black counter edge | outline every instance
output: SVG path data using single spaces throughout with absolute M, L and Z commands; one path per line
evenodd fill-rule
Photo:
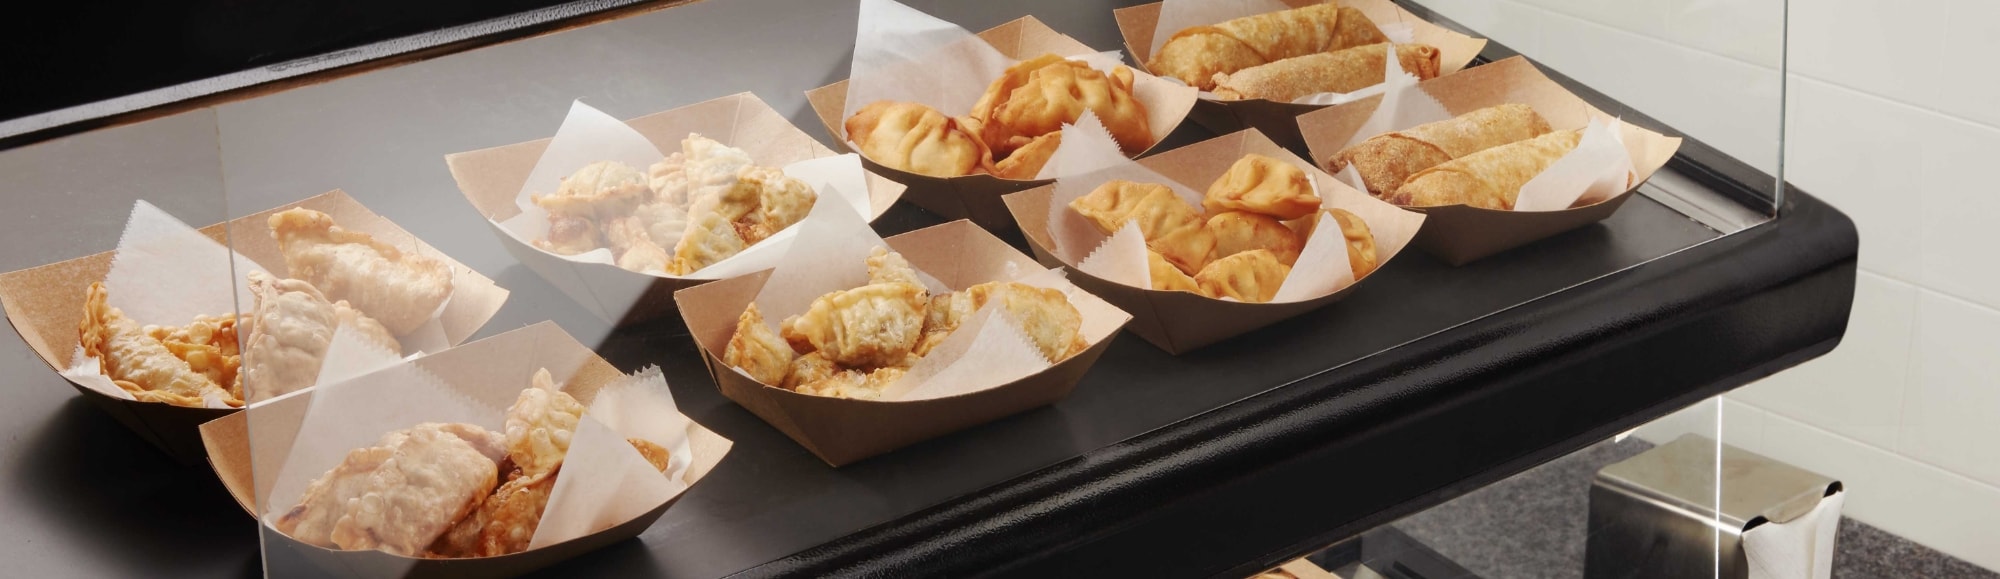
M 1403 346 L 1392 356 L 1373 356 L 846 537 L 739 573 L 738 577 L 823 576 L 1060 576 L 1112 573 L 1116 576 L 1241 576 L 1332 541 L 1412 513 L 1831 350 L 1844 332 L 1854 289 L 1858 236 L 1851 219 L 1796 189 L 1779 219 L 1624 271 Z M 1398 361 L 1429 359 L 1428 365 L 1398 366 Z M 1612 422 L 1590 422 L 1591 417 L 1620 416 Z M 1393 468 L 1394 477 L 1369 476 Z

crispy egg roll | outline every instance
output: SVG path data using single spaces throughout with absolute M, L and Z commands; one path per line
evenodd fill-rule
M 1564 130 L 1474 153 L 1419 172 L 1408 179 L 1389 201 L 1399 205 L 1424 207 L 1462 204 L 1486 209 L 1511 210 L 1522 186 L 1577 146 L 1582 132 L 1575 130 Z
M 1379 197 L 1389 197 L 1416 172 L 1487 149 L 1540 136 L 1552 130 L 1546 121 L 1529 106 L 1521 104 L 1503 104 L 1477 110 L 1449 119 L 1421 125 L 1406 130 L 1378 135 L 1337 152 L 1328 160 L 1329 172 L 1337 172 L 1351 164 L 1356 168 L 1369 192 Z
M 1307 7 L 1243 17 L 1213 25 L 1191 27 L 1177 32 L 1165 43 L 1146 65 L 1155 74 L 1176 78 L 1204 90 L 1212 90 L 1216 73 L 1233 73 L 1248 67 L 1304 55 L 1388 42 L 1377 26 L 1359 10 L 1331 4 L 1318 4 Z
M 1234 73 L 1215 74 L 1213 92 L 1222 100 L 1262 99 L 1280 102 L 1289 102 L 1308 95 L 1330 92 L 1345 93 L 1357 91 L 1384 82 L 1387 50 L 1391 45 L 1383 43 L 1288 58 L 1240 70 Z M 1401 69 L 1423 81 L 1440 75 L 1440 56 L 1437 48 L 1420 44 L 1394 44 Z

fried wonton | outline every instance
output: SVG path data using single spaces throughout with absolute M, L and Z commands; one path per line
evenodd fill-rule
M 1239 210 L 1262 214 L 1282 220 L 1290 220 L 1311 215 L 1320 208 L 1321 202 L 1304 170 L 1278 159 L 1256 154 L 1249 154 L 1235 162 L 1227 172 L 1209 186 L 1202 206 L 1210 212 Z
M 995 164 L 993 175 L 1004 179 L 1029 180 L 1036 179 L 1044 166 L 1053 156 L 1061 144 L 1061 131 L 1056 131 L 1034 138 Z
M 1290 266 L 1295 263 L 1304 246 L 1304 239 L 1285 224 L 1269 216 L 1242 211 L 1228 211 L 1213 215 L 1207 220 L 1206 229 L 1215 236 L 1215 256 L 1223 257 L 1254 249 L 1266 249 L 1272 251 L 1281 263 Z
M 801 386 L 829 378 L 841 371 L 839 366 L 819 352 L 811 352 L 797 357 L 792 361 L 786 375 L 780 384 L 782 388 L 798 391 Z
M 1198 294 L 1202 293 L 1199 286 L 1192 277 L 1170 262 L 1158 252 L 1148 250 L 1148 256 L 1151 288 L 1156 290 L 1185 291 Z
M 1189 275 L 1198 271 L 1218 255 L 1217 234 L 1205 227 L 1184 227 L 1166 234 L 1147 239 L 1146 245 L 1150 251 L 1157 253 L 1184 273 Z
M 561 391 L 546 368 L 541 368 L 532 376 L 530 387 L 522 390 L 517 399 L 506 411 L 505 428 L 505 446 L 508 458 L 527 475 L 533 476 L 552 472 L 559 467 L 565 457 L 578 422 L 586 409 L 582 404 L 569 394 Z
M 1129 68 L 1117 65 L 1109 75 L 1091 68 L 1088 64 L 1052 54 L 1045 54 L 1016 64 L 990 84 L 986 92 L 974 106 L 971 115 L 982 122 L 981 136 L 995 158 L 1006 158 L 1038 137 L 1060 131 L 1062 124 L 1075 123 L 1085 110 L 1093 111 L 1127 154 L 1136 154 L 1153 145 L 1145 107 L 1133 93 L 1134 74 Z
M 805 313 L 790 321 L 782 330 L 788 343 L 803 341 L 836 363 L 852 367 L 877 367 L 895 364 L 911 352 L 920 336 L 929 297 L 923 286 L 904 283 L 878 283 L 827 294 L 815 299 Z
M 1349 261 L 1355 279 L 1359 280 L 1373 271 L 1380 264 L 1374 237 L 1366 222 L 1357 215 L 1343 209 L 1329 208 L 1323 214 L 1331 216 L 1345 238 Z
M 992 160 L 984 142 L 959 121 L 919 103 L 879 101 L 862 108 L 843 123 L 847 137 L 865 157 L 888 167 L 934 177 L 951 177 L 971 174 L 979 170 L 992 171 Z
M 334 224 L 332 216 L 314 210 L 295 208 L 272 215 L 267 222 L 283 254 L 290 277 L 311 283 L 330 301 L 346 301 L 376 320 L 395 335 L 407 335 L 430 320 L 453 291 L 453 273 L 449 265 L 433 257 L 402 251 L 365 233 L 347 231 Z
M 1087 218 L 1107 235 L 1113 234 L 1128 221 L 1138 221 L 1143 237 L 1149 240 L 1157 239 L 1184 229 L 1200 228 L 1202 221 L 1200 212 L 1166 185 L 1118 180 L 1111 180 L 1100 185 L 1091 192 L 1071 202 L 1070 207 Z
M 793 361 L 794 351 L 786 341 L 770 329 L 755 303 L 751 303 L 741 315 L 735 332 L 729 341 L 722 359 L 725 364 L 743 371 L 758 382 L 769 385 L 779 385 L 784 383 Z
M 871 255 L 865 260 L 871 284 L 894 283 L 903 283 L 921 287 L 925 285 L 912 265 L 900 253 L 889 251 L 882 247 L 878 246 L 871 248 Z
M 1261 303 L 1270 301 L 1275 295 L 1292 268 L 1281 263 L 1270 250 L 1256 249 L 1217 259 L 1197 273 L 1194 278 L 1204 294 L 1214 298 L 1229 298 L 1248 303 Z

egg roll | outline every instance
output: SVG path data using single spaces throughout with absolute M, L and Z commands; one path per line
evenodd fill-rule
M 1214 76 L 1218 73 L 1232 73 L 1250 67 L 1304 55 L 1388 42 L 1377 26 L 1359 10 L 1329 3 L 1239 18 L 1213 25 L 1192 27 L 1176 32 L 1147 63 L 1148 69 L 1157 75 L 1173 77 L 1203 90 L 1215 89 Z
M 1579 130 L 1562 130 L 1531 139 L 1491 148 L 1426 169 L 1410 177 L 1389 201 L 1399 205 L 1423 207 L 1461 204 L 1485 209 L 1511 210 L 1522 186 L 1577 146 L 1582 135 Z
M 1338 172 L 1350 165 L 1354 166 L 1370 193 L 1379 197 L 1389 197 L 1410 177 L 1422 170 L 1487 149 L 1540 136 L 1552 130 L 1547 121 L 1525 104 L 1503 104 L 1477 110 L 1449 119 L 1425 124 L 1401 131 L 1378 135 L 1336 152 L 1327 162 L 1329 172 Z
M 1248 68 L 1232 73 L 1215 74 L 1213 92 L 1222 100 L 1262 99 L 1284 103 L 1316 93 L 1349 93 L 1382 83 L 1385 77 L 1387 51 L 1393 46 L 1402 70 L 1421 80 L 1433 79 L 1440 74 L 1439 49 L 1423 44 L 1388 44 L 1384 43 L 1289 58 Z

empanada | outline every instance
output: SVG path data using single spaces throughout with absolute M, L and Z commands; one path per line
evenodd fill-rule
M 683 207 L 688 207 L 721 194 L 723 190 L 733 186 L 742 170 L 752 165 L 752 160 L 746 151 L 728 146 L 699 134 L 691 133 L 682 140 L 682 150 L 653 165 L 650 169 L 649 185 L 654 192 L 655 200 Z
M 334 224 L 332 216 L 312 209 L 295 208 L 272 215 L 267 222 L 283 254 L 290 277 L 311 283 L 330 301 L 347 301 L 397 335 L 407 335 L 430 320 L 453 291 L 453 271 L 445 262 L 429 256 L 402 251 L 365 233 L 348 231 Z
M 1294 57 L 1389 41 L 1369 17 L 1356 9 L 1325 3 L 1294 9 L 1243 17 L 1209 26 L 1196 26 L 1178 31 L 1164 43 L 1147 63 L 1147 68 L 1155 74 L 1176 78 L 1203 90 L 1214 90 L 1213 78 L 1218 73 L 1233 73 L 1249 67 Z
M 1200 287 L 1192 277 L 1170 262 L 1158 252 L 1149 250 L 1148 255 L 1151 289 L 1173 291 L 1185 291 L 1198 294 L 1202 293 Z
M 970 115 L 982 123 L 980 134 L 994 158 L 1005 158 L 1038 137 L 1061 130 L 1063 123 L 1074 123 L 1085 110 L 1093 111 L 1126 154 L 1137 154 L 1152 145 L 1152 136 L 1144 106 L 1133 94 L 1134 75 L 1129 68 L 1118 66 L 1108 75 L 1091 68 L 1088 64 L 1052 54 L 1045 55 L 1017 63 L 990 84 L 986 92 L 974 106 Z
M 788 372 L 784 377 L 780 385 L 783 388 L 798 391 L 801 386 L 830 378 L 841 371 L 838 366 L 819 352 L 813 352 L 798 356 L 792 360 Z
M 863 107 L 843 123 L 847 137 L 865 157 L 888 167 L 932 177 L 951 177 L 971 174 L 979 170 L 993 171 L 991 156 L 980 137 L 963 127 L 960 122 L 922 104 L 905 102 L 879 101 Z
M 1275 295 L 1291 268 L 1281 263 L 1270 250 L 1258 249 L 1239 253 L 1215 260 L 1193 277 L 1206 296 L 1217 298 L 1228 298 L 1247 303 L 1261 303 L 1270 301 Z
M 758 382 L 768 385 L 780 385 L 784 382 L 793 362 L 794 350 L 779 335 L 770 329 L 755 303 L 750 303 L 740 317 L 736 330 L 729 341 L 722 359 L 725 364 L 741 370 Z
M 243 399 L 240 374 L 242 359 L 238 333 L 239 326 L 235 313 L 221 316 L 199 315 L 187 325 L 178 327 L 142 326 L 142 332 L 161 343 L 172 355 L 188 363 L 191 370 L 200 373 L 227 391 L 231 399 Z
M 1252 153 L 1235 162 L 1225 174 L 1210 185 L 1203 200 L 1203 207 L 1211 213 L 1227 211 L 1246 211 L 1263 214 L 1282 220 L 1290 220 L 1314 214 L 1322 204 L 1304 170 L 1279 159 Z
M 1323 215 L 1331 216 L 1345 238 L 1348 257 L 1354 278 L 1359 280 L 1375 269 L 1380 263 L 1374 236 L 1364 220 L 1357 215 L 1346 210 L 1337 208 L 1327 208 Z M 1323 218 L 1320 223 L 1326 223 Z
M 474 425 L 426 423 L 384 435 L 375 447 L 353 450 L 339 466 L 309 484 L 300 503 L 279 517 L 273 526 L 298 540 L 319 546 L 351 550 L 377 549 L 403 556 L 416 556 L 471 510 L 497 485 L 498 465 L 481 447 L 490 446 L 495 435 Z
M 786 324 L 781 331 L 787 341 L 793 343 L 803 341 L 835 363 L 851 367 L 878 367 L 897 363 L 912 351 L 921 335 L 928 296 L 923 286 L 901 283 L 880 283 L 830 293 L 815 299 L 806 312 Z
M 505 426 L 505 446 L 508 458 L 527 475 L 535 476 L 553 472 L 563 461 L 578 423 L 586 408 L 569 394 L 561 391 L 546 368 L 540 368 L 532 375 L 530 387 L 522 390 L 517 399 L 506 411 Z
M 360 337 L 391 353 L 401 354 L 401 345 L 379 323 L 354 310 L 345 303 L 329 303 L 315 287 L 301 280 L 280 280 L 261 271 L 251 271 L 248 278 L 254 301 L 244 341 L 243 383 L 246 399 L 253 402 L 266 400 L 312 386 L 318 375 L 335 331 L 345 324 Z
M 1035 138 L 1017 149 L 1005 158 L 997 162 L 993 172 L 994 176 L 1006 179 L 1025 180 L 1035 180 L 1043 167 L 1060 146 L 1062 132 L 1054 131 Z
M 1260 249 L 1270 250 L 1279 261 L 1288 266 L 1294 265 L 1304 245 L 1304 239 L 1280 221 L 1265 215 L 1242 211 L 1229 211 L 1216 214 L 1207 220 L 1206 229 L 1212 233 L 1215 239 L 1214 255 L 1224 257 L 1245 251 Z

